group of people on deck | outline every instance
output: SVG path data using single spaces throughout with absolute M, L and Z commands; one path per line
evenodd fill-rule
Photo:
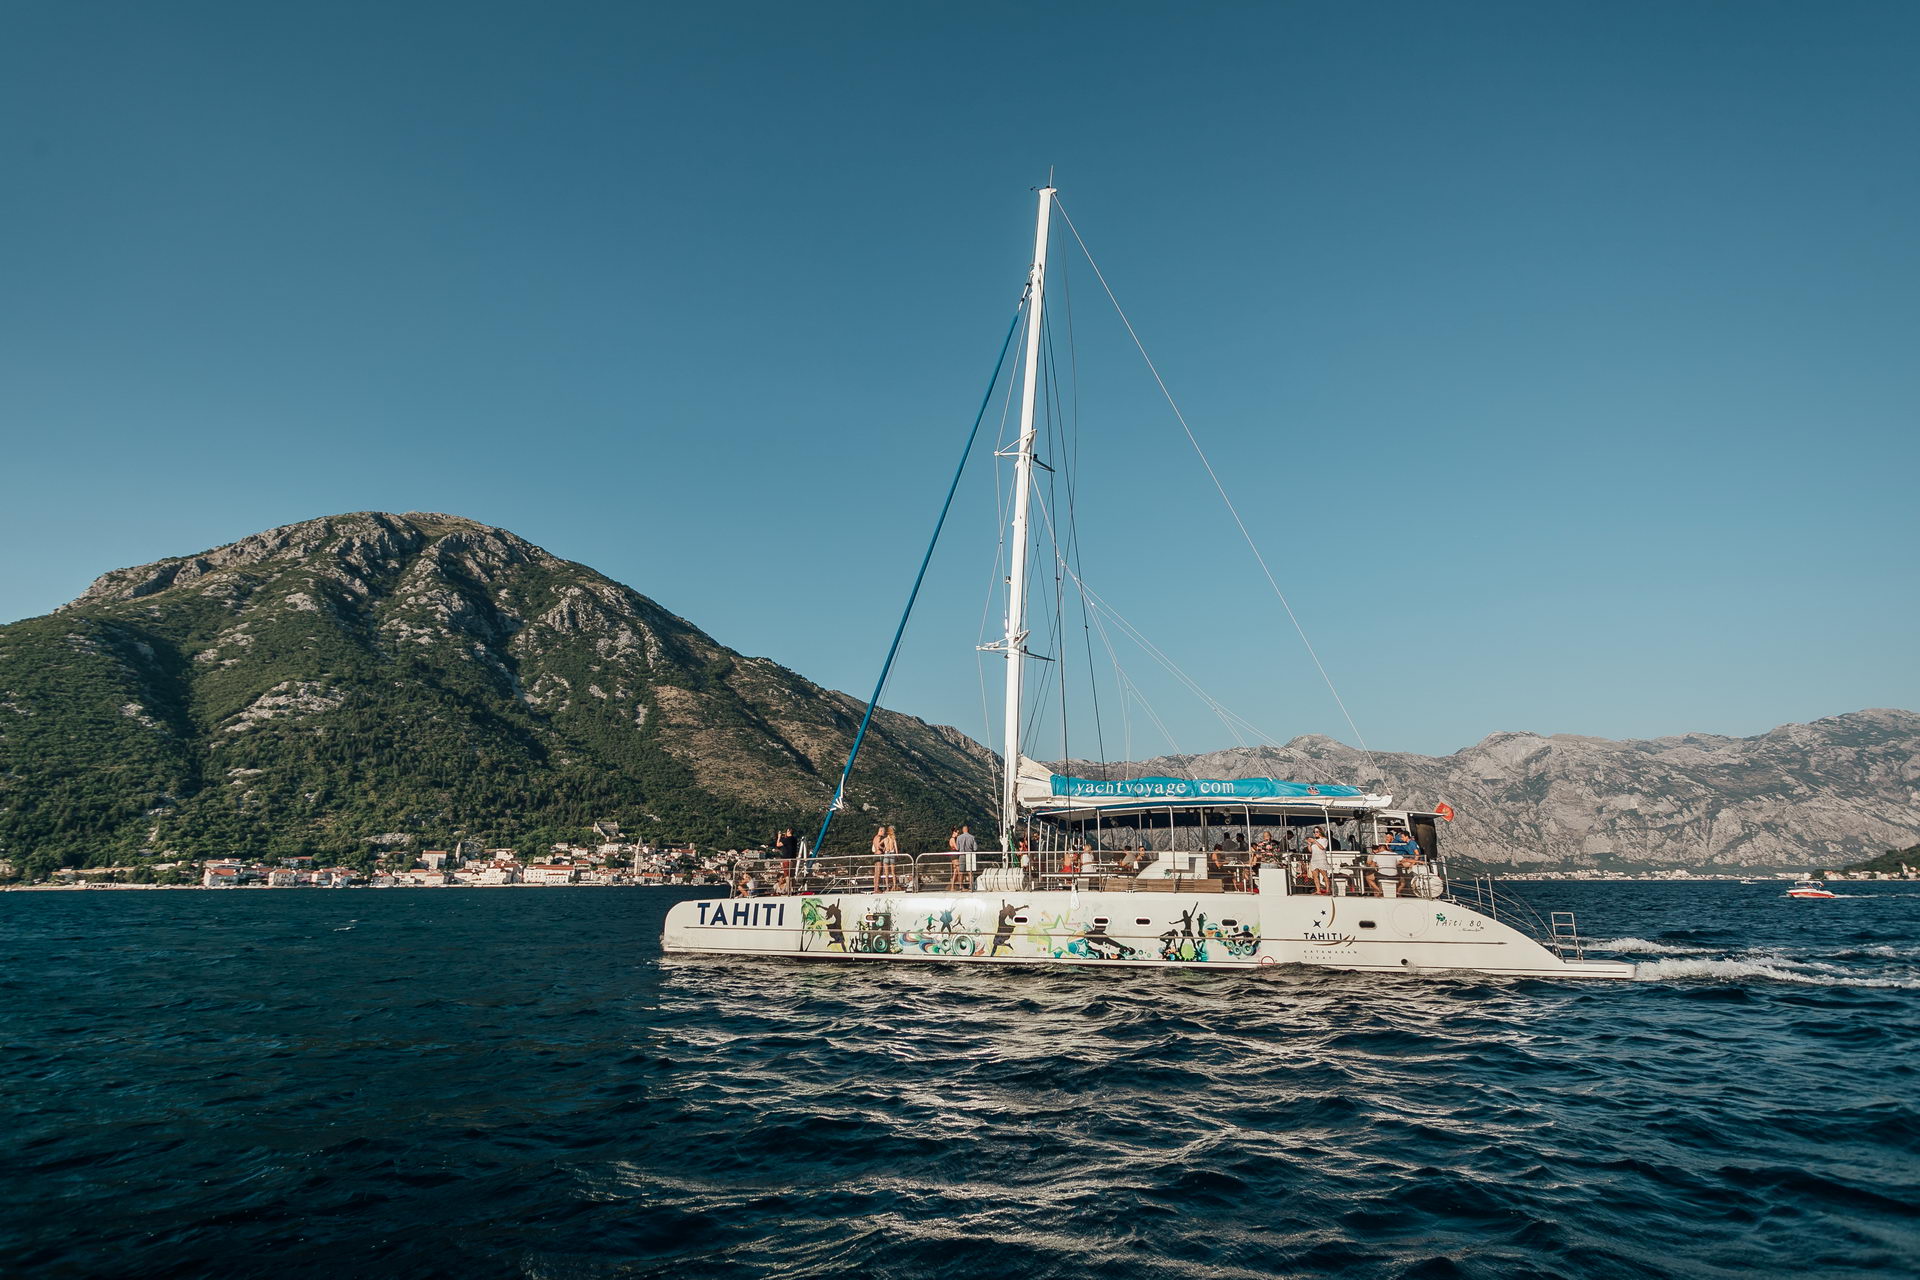
M 1398 897 L 1401 885 L 1421 870 L 1425 853 L 1407 830 L 1396 828 L 1386 833 L 1388 838 L 1371 846 L 1363 859 L 1345 858 L 1349 883 L 1348 892 L 1358 891 L 1373 896 Z M 1336 870 L 1333 844 L 1323 829 L 1313 828 L 1305 844 L 1305 872 L 1315 894 L 1332 894 Z M 1356 869 L 1361 876 L 1360 884 L 1353 884 L 1350 877 Z
M 1337 878 L 1346 880 L 1343 892 L 1376 896 L 1401 896 L 1426 869 L 1426 853 L 1405 827 L 1384 827 L 1377 833 L 1381 838 L 1362 855 L 1356 850 L 1343 851 L 1338 840 L 1323 827 L 1313 827 L 1297 840 L 1276 839 L 1269 830 L 1250 844 L 1244 834 L 1229 833 L 1215 843 L 1207 858 L 1210 876 L 1232 882 L 1235 887 L 1250 892 L 1261 864 L 1287 866 L 1298 891 L 1333 895 Z M 1123 853 L 1119 868 L 1123 874 L 1136 873 L 1153 855 L 1143 850 Z
M 1378 896 L 1416 895 L 1422 892 L 1421 876 L 1428 871 L 1427 855 L 1407 828 L 1383 823 L 1376 833 L 1377 842 L 1362 852 L 1350 834 L 1346 845 L 1325 827 L 1296 828 L 1277 839 L 1269 830 L 1250 843 L 1245 833 L 1222 833 L 1206 856 L 1207 875 L 1241 891 L 1253 891 L 1261 865 L 1286 867 L 1295 893 L 1334 894 L 1337 882 L 1343 882 L 1340 892 Z M 1090 845 L 1083 836 L 1059 856 L 1059 876 L 1097 873 L 1137 876 L 1161 856 L 1153 848 L 1132 843 L 1119 848 Z
M 898 891 L 901 887 L 899 871 L 900 849 L 896 829 L 891 826 L 879 826 L 870 844 L 873 856 L 872 892 Z M 973 854 L 978 848 L 976 837 L 971 833 L 969 824 L 962 824 L 949 832 L 948 851 L 958 854 Z M 956 857 L 951 860 L 950 888 L 962 887 L 966 864 L 965 858 Z
M 1260 866 L 1273 865 L 1287 869 L 1293 891 L 1324 895 L 1343 893 L 1388 897 L 1422 895 L 1428 867 L 1426 853 L 1406 827 L 1384 823 L 1374 832 L 1377 842 L 1361 852 L 1350 830 L 1343 840 L 1324 827 L 1294 828 L 1278 839 L 1268 830 L 1251 843 L 1244 833 L 1223 833 L 1207 855 L 1208 875 L 1242 891 L 1254 891 Z M 1100 849 L 1082 837 L 1060 855 L 1057 874 L 1064 876 L 1099 873 L 1135 876 L 1146 870 L 1160 856 L 1148 846 Z M 894 826 L 877 826 L 871 842 L 871 884 L 874 894 L 904 889 L 899 839 Z M 972 856 L 980 846 L 969 825 L 955 827 L 949 835 L 949 890 L 960 890 L 971 884 Z M 1018 842 L 1020 866 L 1029 866 L 1028 841 Z M 781 880 L 791 884 L 792 863 L 783 863 Z M 915 874 L 914 887 L 923 887 Z

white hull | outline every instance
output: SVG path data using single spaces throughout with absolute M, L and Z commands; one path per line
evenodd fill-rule
M 1104 892 L 1063 889 L 1012 893 L 967 891 L 730 898 L 682 902 L 670 909 L 662 939 L 666 953 L 743 955 L 808 959 L 1244 969 L 1287 964 L 1394 973 L 1468 971 L 1507 976 L 1632 978 L 1635 966 L 1618 962 L 1566 960 L 1522 932 L 1454 901 L 1418 898 L 1335 897 L 1258 893 Z

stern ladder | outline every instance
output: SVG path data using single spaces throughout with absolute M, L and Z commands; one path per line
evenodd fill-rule
M 1551 942 L 1563 959 L 1584 960 L 1584 944 L 1579 932 L 1574 911 L 1556 910 L 1551 913 Z

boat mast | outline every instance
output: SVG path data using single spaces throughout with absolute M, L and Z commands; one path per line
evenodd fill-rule
M 1019 439 L 1014 451 L 1015 489 L 1010 540 L 1010 567 L 1004 646 L 1007 663 L 1005 699 L 1005 744 L 1002 804 L 1002 849 L 1012 851 L 1018 822 L 1017 781 L 1020 759 L 1023 662 L 1028 631 L 1025 624 L 1028 532 L 1036 433 L 1035 417 L 1043 311 L 1043 299 L 1051 201 L 1056 190 L 1049 185 L 1039 189 L 1034 256 L 1028 284 L 1029 305 Z

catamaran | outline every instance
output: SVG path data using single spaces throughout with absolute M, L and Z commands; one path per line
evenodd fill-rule
M 1028 567 L 1049 234 L 1057 194 L 1050 184 L 1040 189 L 1033 259 L 1002 359 L 1025 323 L 1018 435 L 1002 455 L 1013 463 L 1004 637 L 987 648 L 1005 657 L 999 849 L 799 858 L 781 870 L 775 894 L 687 901 L 670 908 L 662 948 L 669 953 L 869 961 L 1252 969 L 1293 964 L 1396 974 L 1469 971 L 1518 977 L 1630 979 L 1634 965 L 1588 958 L 1571 912 L 1543 920 L 1484 876 L 1453 876 L 1439 835 L 1452 809 L 1395 808 L 1392 796 L 1348 785 L 1269 778 L 1082 777 L 1056 771 L 1024 755 L 1025 672 L 1040 656 L 1028 651 Z M 822 849 L 907 623 L 904 617 L 813 848 Z M 935 531 L 936 542 L 960 480 L 957 473 Z M 908 612 L 927 571 L 924 558 Z

